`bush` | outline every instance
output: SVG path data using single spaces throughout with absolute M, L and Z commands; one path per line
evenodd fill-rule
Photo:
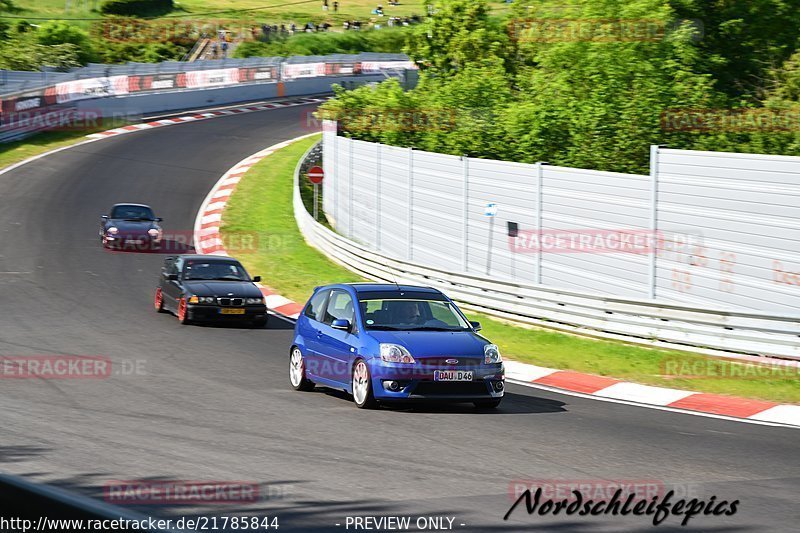
M 101 13 L 107 15 L 133 16 L 142 17 L 160 16 L 170 12 L 174 9 L 174 4 L 173 0 L 105 0 L 99 9 Z
M 41 25 L 36 32 L 35 36 L 38 44 L 46 46 L 52 46 L 66 44 L 74 45 L 77 50 L 78 58 L 79 62 L 84 64 L 95 59 L 94 48 L 87 32 L 64 21 L 48 21 Z

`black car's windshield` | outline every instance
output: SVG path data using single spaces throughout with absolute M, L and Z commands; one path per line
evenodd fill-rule
M 138 220 L 143 220 L 152 221 L 156 218 L 153 212 L 150 208 L 144 206 L 126 205 L 118 205 L 113 208 L 110 215 L 110 218 L 115 219 Z
M 223 281 L 250 281 L 248 274 L 240 264 L 234 262 L 226 261 L 190 260 L 186 262 L 184 269 L 184 280 Z
M 462 331 L 471 328 L 451 302 L 440 300 L 416 299 L 388 299 L 372 299 L 360 300 L 361 307 L 364 314 L 364 322 L 367 329 L 393 331 L 413 331 L 417 330 L 432 331 Z

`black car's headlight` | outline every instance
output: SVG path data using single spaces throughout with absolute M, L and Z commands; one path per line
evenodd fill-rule
M 247 298 L 246 300 L 246 304 L 250 305 L 257 304 L 262 304 L 263 302 L 263 298 Z
M 502 363 L 502 358 L 499 349 L 496 345 L 492 344 L 484 345 L 485 364 L 489 364 Z
M 111 226 L 113 227 L 110 227 L 106 230 L 107 234 L 112 235 L 114 235 L 118 233 L 119 232 L 118 228 Z
M 214 297 L 191 296 L 188 301 L 188 303 L 193 304 L 213 304 L 217 302 Z

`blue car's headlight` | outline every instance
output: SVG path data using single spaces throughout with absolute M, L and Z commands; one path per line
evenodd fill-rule
M 404 363 L 411 364 L 416 363 L 414 359 L 405 347 L 396 344 L 384 343 L 380 343 L 380 354 L 383 362 L 394 363 Z
M 484 345 L 484 360 L 485 364 L 489 364 L 502 363 L 502 358 L 499 349 L 496 345 L 492 344 Z

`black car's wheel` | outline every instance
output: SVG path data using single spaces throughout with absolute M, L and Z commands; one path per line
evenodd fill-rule
M 373 394 L 369 369 L 366 363 L 363 359 L 359 359 L 354 366 L 352 377 L 352 390 L 354 401 L 357 407 L 363 409 L 372 409 L 378 406 Z
M 500 404 L 503 398 L 497 398 L 497 399 L 477 401 L 473 402 L 476 408 L 481 409 L 492 409 L 497 408 Z
M 186 299 L 184 296 L 179 301 L 177 313 L 177 317 L 180 324 L 185 325 L 191 324 L 188 318 L 188 313 Z
M 154 300 L 154 306 L 157 312 L 162 313 L 166 312 L 164 308 L 163 292 L 160 287 L 156 289 Z
M 291 352 L 290 361 L 290 382 L 293 388 L 294 389 L 300 391 L 310 391 L 314 389 L 315 385 L 312 381 L 308 380 L 305 376 L 305 361 L 299 348 L 295 347 Z
M 266 317 L 262 319 L 257 319 L 252 321 L 252 326 L 255 328 L 265 328 L 268 324 L 268 317 Z

